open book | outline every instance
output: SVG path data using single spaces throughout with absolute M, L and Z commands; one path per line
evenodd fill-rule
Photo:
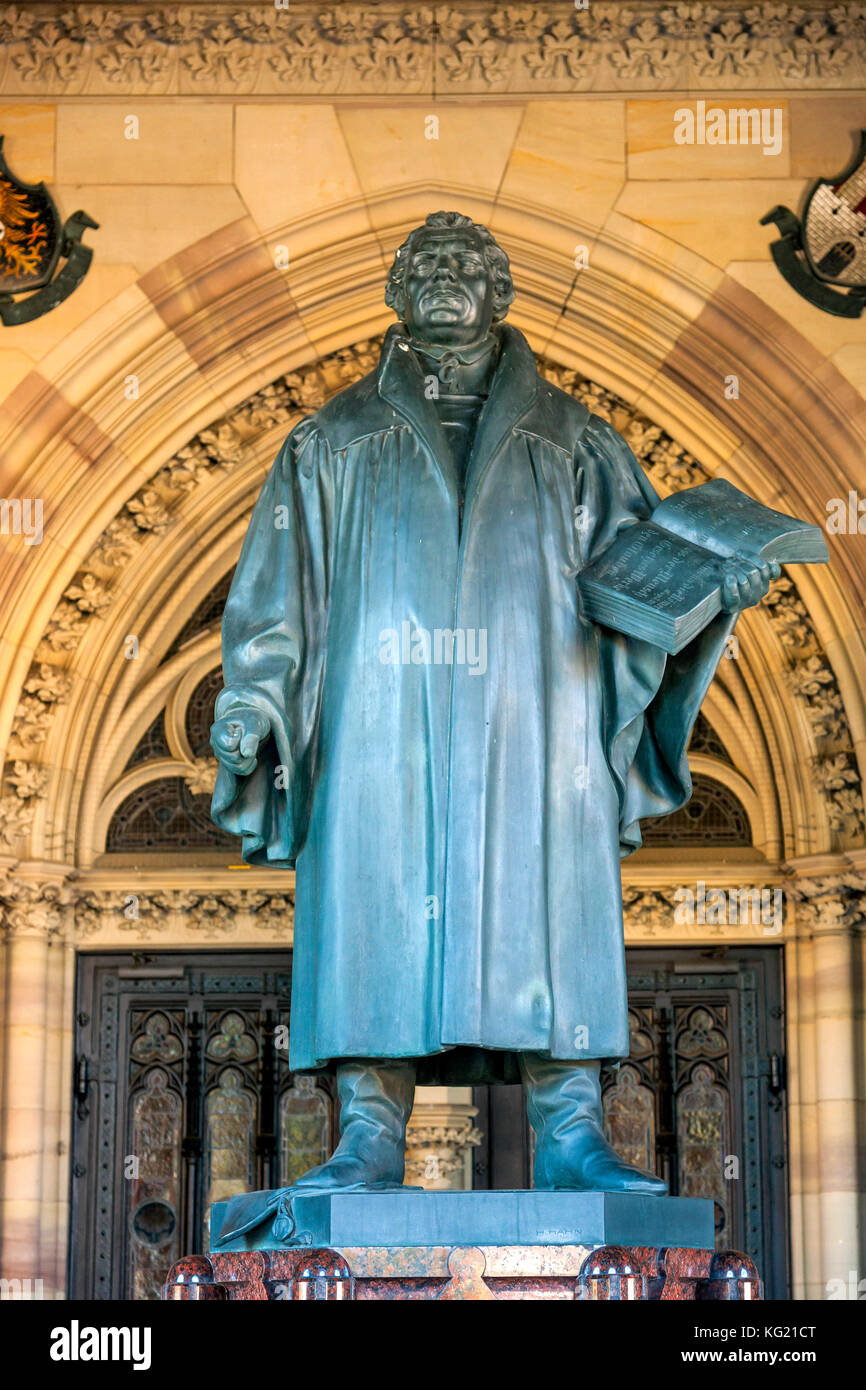
M 639 521 L 623 529 L 604 553 L 578 575 L 584 611 L 591 620 L 656 645 L 673 654 L 684 648 L 721 610 L 725 559 L 735 556 L 781 562 L 826 562 L 829 557 L 822 529 L 759 504 L 725 480 L 717 479 L 669 496 L 655 510 L 650 521 Z

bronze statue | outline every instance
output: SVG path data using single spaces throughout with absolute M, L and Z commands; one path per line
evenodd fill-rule
M 226 686 L 218 698 L 212 741 L 220 766 L 212 809 L 218 825 L 241 836 L 250 863 L 297 869 L 290 1063 L 294 1070 L 335 1069 L 342 1108 L 340 1144 L 327 1163 L 305 1175 L 293 1190 L 392 1186 L 403 1181 L 405 1132 L 416 1084 L 522 1081 L 536 1135 L 535 1186 L 664 1194 L 665 1182 L 620 1160 L 603 1135 L 599 1073 L 602 1060 L 624 1058 L 629 1048 L 619 859 L 641 844 L 640 822 L 683 806 L 692 791 L 685 752 L 690 731 L 739 610 L 760 600 L 779 566 L 759 559 L 727 559 L 721 575 L 722 610 L 678 655 L 589 621 L 582 609 L 577 576 L 630 524 L 650 517 L 659 500 L 624 439 L 582 404 L 540 377 L 525 337 L 504 321 L 514 293 L 507 257 L 487 229 L 456 213 L 434 213 L 397 250 L 385 297 L 399 318 L 386 335 L 378 368 L 295 427 L 280 452 L 255 509 L 225 611 L 222 646 Z M 236 1198 L 227 1225 L 251 1226 L 252 1199 Z

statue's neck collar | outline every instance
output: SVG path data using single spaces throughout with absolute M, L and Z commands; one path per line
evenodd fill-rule
M 498 345 L 498 336 L 490 331 L 484 338 L 473 344 L 456 346 L 452 345 L 428 343 L 408 336 L 408 343 L 415 351 L 428 358 L 438 361 L 448 358 L 464 366 L 475 365 L 494 352 Z
M 476 343 L 458 346 L 426 343 L 408 336 L 404 344 L 413 350 L 423 372 L 432 372 L 438 378 L 446 392 L 461 395 L 469 393 L 487 394 L 497 361 L 499 344 L 499 336 L 491 332 Z

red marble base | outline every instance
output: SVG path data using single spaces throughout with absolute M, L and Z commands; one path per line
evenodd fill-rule
M 679 1248 L 601 1247 L 591 1251 L 582 1246 L 486 1247 L 359 1247 L 346 1251 L 309 1247 L 188 1256 L 173 1265 L 163 1289 L 163 1300 L 353 1300 L 592 1300 L 615 1301 L 650 1300 L 761 1300 L 763 1288 L 753 1261 L 737 1252 Z

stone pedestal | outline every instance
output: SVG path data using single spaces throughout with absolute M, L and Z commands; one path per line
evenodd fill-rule
M 396 1190 L 390 1192 L 313 1194 L 293 1199 L 295 1231 L 291 1244 L 277 1250 L 268 1224 L 209 1254 L 186 1257 L 172 1268 L 162 1294 L 169 1301 L 222 1300 L 514 1300 L 543 1299 L 585 1301 L 760 1299 L 763 1291 L 753 1262 L 739 1253 L 713 1251 L 713 1203 L 702 1199 L 644 1197 L 636 1194 L 520 1191 L 426 1192 Z M 215 1245 L 226 1206 L 217 1202 L 210 1213 Z
M 738 1253 L 678 1247 L 559 1246 L 494 1246 L 352 1247 L 340 1249 L 317 1247 L 240 1251 L 186 1257 L 173 1266 L 162 1292 L 165 1301 L 451 1301 L 540 1301 L 754 1301 L 762 1298 L 762 1288 L 753 1262 Z
M 295 1227 L 291 1246 L 345 1248 L 368 1247 L 557 1246 L 673 1246 L 713 1249 L 713 1201 L 696 1198 L 651 1197 L 632 1193 L 517 1190 L 491 1191 L 418 1191 L 399 1189 L 379 1192 L 338 1191 L 294 1196 L 291 1204 Z M 218 1252 L 274 1248 L 275 1242 L 268 1223 L 226 1245 L 219 1242 L 226 1204 L 218 1201 L 211 1206 L 211 1247 Z

